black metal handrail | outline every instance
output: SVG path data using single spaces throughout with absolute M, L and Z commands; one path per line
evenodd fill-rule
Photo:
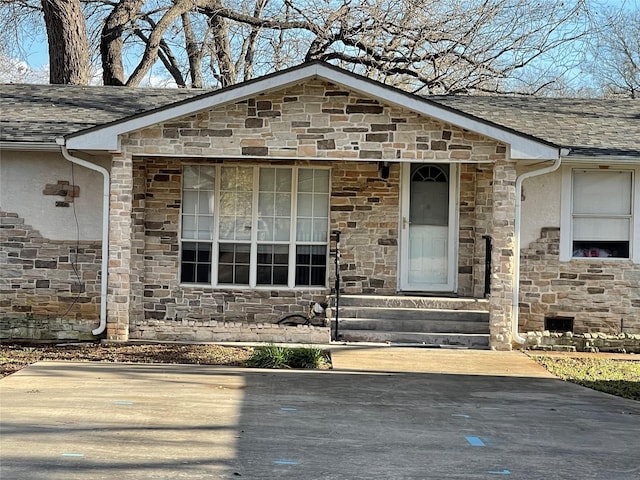
M 492 238 L 488 235 L 484 235 L 482 237 L 485 241 L 485 259 L 484 292 L 485 297 L 489 296 L 491 289 L 491 267 L 492 245 Z
M 339 336 L 339 314 L 340 292 L 341 283 L 340 276 L 340 241 L 341 231 L 336 230 L 332 232 L 335 236 L 335 241 L 336 243 L 334 255 L 335 273 L 335 321 L 332 338 L 334 340 L 338 340 Z

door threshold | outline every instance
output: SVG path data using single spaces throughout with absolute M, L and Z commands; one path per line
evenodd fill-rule
M 426 297 L 433 297 L 456 298 L 466 298 L 464 297 L 460 297 L 457 293 L 451 292 L 441 292 L 419 291 L 410 291 L 405 290 L 397 292 L 397 295 L 407 296 Z

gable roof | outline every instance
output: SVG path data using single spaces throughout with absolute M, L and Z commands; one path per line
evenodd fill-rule
M 640 101 L 627 99 L 583 99 L 498 96 L 439 96 L 419 97 L 321 62 L 312 62 L 220 90 L 151 89 L 116 87 L 94 87 L 59 85 L 0 85 L 0 143 L 54 144 L 56 137 L 67 136 L 70 147 L 94 149 L 108 137 L 112 140 L 110 148 L 117 148 L 113 141 L 119 133 L 225 103 L 234 102 L 255 94 L 312 78 L 322 78 L 377 98 L 386 103 L 394 103 L 511 144 L 513 157 L 513 142 L 544 151 L 546 155 L 560 147 L 571 147 L 571 156 L 597 157 L 616 156 L 640 157 L 640 148 L 636 139 L 640 137 Z
M 410 110 L 419 114 L 434 118 L 510 145 L 511 157 L 521 159 L 553 159 L 559 156 L 559 147 L 546 141 L 451 108 L 445 107 L 429 100 L 344 70 L 323 62 L 316 61 L 304 64 L 219 90 L 206 93 L 183 101 L 69 135 L 66 139 L 67 147 L 71 149 L 88 150 L 119 150 L 119 140 L 121 135 L 220 106 L 238 102 L 261 94 L 318 79 L 334 84 L 377 100 L 383 104 L 392 105 Z

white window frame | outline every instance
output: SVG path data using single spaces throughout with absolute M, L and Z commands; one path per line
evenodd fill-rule
M 560 243 L 559 259 L 564 262 L 573 261 L 626 261 L 631 260 L 636 264 L 640 263 L 640 167 L 625 165 L 607 165 L 605 169 L 600 166 L 591 164 L 567 165 L 562 168 Z M 573 177 L 574 171 L 606 172 L 619 171 L 631 172 L 632 176 L 631 201 L 631 230 L 629 240 L 629 258 L 603 257 L 573 257 Z
M 331 168 L 327 166 L 299 165 L 251 164 L 220 163 L 215 165 L 198 163 L 185 163 L 180 167 L 183 173 L 186 166 L 207 166 L 215 168 L 214 205 L 212 235 L 212 240 L 198 240 L 183 238 L 182 233 L 183 209 L 184 203 L 182 202 L 184 187 L 181 185 L 181 202 L 180 217 L 178 271 L 178 279 L 182 279 L 183 249 L 183 243 L 209 243 L 212 249 L 211 270 L 211 283 L 179 282 L 182 287 L 213 287 L 217 289 L 258 289 L 323 290 L 327 288 L 329 276 L 330 238 L 330 224 Z M 219 244 L 224 243 L 235 243 L 227 241 L 219 241 L 220 212 L 221 172 L 224 166 L 231 167 L 253 168 L 253 184 L 252 227 L 257 225 L 258 219 L 259 172 L 261 168 L 288 169 L 292 172 L 290 236 L 288 242 L 271 241 L 258 241 L 256 228 L 252 228 L 250 244 L 250 267 L 248 284 L 218 283 Z M 298 185 L 298 176 L 299 170 L 325 170 L 329 172 L 327 207 L 328 211 L 327 222 L 327 237 L 323 243 L 311 241 L 297 241 L 296 236 L 297 229 Z M 287 284 L 257 284 L 257 246 L 263 244 L 270 244 L 274 245 L 288 243 L 289 251 L 288 278 Z M 297 246 L 325 246 L 325 276 L 323 285 L 296 285 Z

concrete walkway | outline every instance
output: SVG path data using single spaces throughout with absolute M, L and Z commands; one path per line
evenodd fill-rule
M 0 381 L 0 476 L 1 480 L 186 479 L 316 479 L 320 480 L 421 479 L 585 479 L 636 480 L 640 472 L 639 442 L 640 403 L 603 394 L 549 377 L 524 355 L 513 353 L 377 348 L 336 351 L 336 371 L 280 371 L 205 366 L 40 362 Z
M 554 378 L 546 369 L 535 362 L 523 353 L 518 351 L 502 352 L 483 350 L 421 348 L 412 347 L 363 346 L 330 347 L 334 369 L 360 371 L 409 372 L 418 373 L 455 374 L 501 376 L 514 376 L 540 378 Z

